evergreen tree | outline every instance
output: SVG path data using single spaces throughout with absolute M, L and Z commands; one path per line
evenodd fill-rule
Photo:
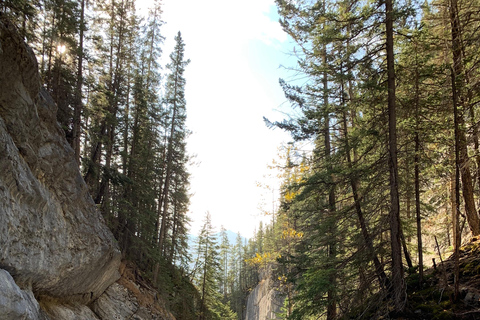
M 220 238 L 219 256 L 220 260 L 220 264 L 222 268 L 222 275 L 220 283 L 220 289 L 223 296 L 222 302 L 227 303 L 229 296 L 228 278 L 229 272 L 229 258 L 231 247 L 229 242 L 227 233 L 224 227 L 222 225 L 219 236 Z
M 159 237 L 159 247 L 162 251 L 165 239 L 168 220 L 170 218 L 168 214 L 169 206 L 169 197 L 171 190 L 171 182 L 174 169 L 176 165 L 185 165 L 184 142 L 188 133 L 185 127 L 186 116 L 185 85 L 184 70 L 191 60 L 185 60 L 184 55 L 185 45 L 179 31 L 175 38 L 176 44 L 174 50 L 170 56 L 171 62 L 167 66 L 171 73 L 167 76 L 166 89 L 166 95 L 164 99 L 167 108 L 168 128 L 165 138 L 167 142 L 165 158 L 164 171 L 162 178 L 163 184 L 160 189 L 159 204 L 159 218 L 161 218 L 161 223 L 158 231 Z
M 5 0 L 0 3 L 0 11 L 12 20 L 17 26 L 21 32 L 23 36 L 30 40 L 35 39 L 34 31 L 38 18 L 38 12 L 42 5 L 42 1 L 38 0 L 31 1 L 21 0 Z
M 388 88 L 382 78 L 394 80 L 392 31 L 394 23 L 391 14 L 393 8 L 390 2 L 384 11 L 372 4 L 349 1 L 322 2 L 318 1 L 301 1 L 297 2 L 277 1 L 284 30 L 292 36 L 301 51 L 298 67 L 299 71 L 306 75 L 308 80 L 304 86 L 293 86 L 280 81 L 287 98 L 293 105 L 301 109 L 303 116 L 295 121 L 287 121 L 273 124 L 291 132 L 295 140 L 312 139 L 315 143 L 315 149 L 309 163 L 310 171 L 287 188 L 297 195 L 284 203 L 285 212 L 293 218 L 296 232 L 302 231 L 305 236 L 294 249 L 289 269 L 294 270 L 296 266 L 302 273 L 290 272 L 291 280 L 297 283 L 295 296 L 296 308 L 293 312 L 294 317 L 300 318 L 325 308 L 329 318 L 336 318 L 336 297 L 343 296 L 342 304 L 348 303 L 349 297 L 335 293 L 342 284 L 335 284 L 336 263 L 343 265 L 342 276 L 356 276 L 362 279 L 366 265 L 364 259 L 372 260 L 379 287 L 385 296 L 389 290 L 393 294 L 397 310 L 402 310 L 403 274 L 398 184 L 396 138 L 395 96 L 393 81 Z M 385 248 L 376 248 L 375 236 L 383 236 L 382 224 L 387 219 L 385 203 L 390 203 L 390 222 L 393 229 L 390 250 L 395 255 L 392 279 L 388 279 L 377 252 Z M 354 248 L 359 236 L 363 239 L 365 246 Z M 357 221 L 350 219 L 349 210 L 356 213 Z M 342 243 L 336 243 L 337 234 L 342 234 Z M 391 172 L 391 179 L 386 181 L 384 177 L 386 172 Z M 313 290 L 315 281 L 325 284 Z M 319 256 L 311 254 L 312 247 L 319 251 Z M 369 39 L 383 39 L 384 47 L 381 41 L 369 42 Z M 409 257 L 407 247 L 403 246 L 405 257 Z M 370 217 L 366 220 L 364 212 L 371 212 Z M 384 137 L 390 137 L 390 144 L 385 143 Z M 356 252 L 365 248 L 365 255 Z M 362 95 L 362 100 L 355 99 L 357 95 Z M 336 207 L 342 202 L 341 211 Z M 390 99 L 384 98 L 389 91 Z M 341 254 L 335 249 L 342 247 Z M 311 304 L 312 299 L 320 304 Z M 310 224 L 315 220 L 316 228 Z M 361 280 L 363 289 L 366 282 Z
M 236 319 L 236 314 L 233 313 L 228 305 L 222 303 L 220 281 L 222 278 L 222 267 L 220 264 L 220 247 L 216 238 L 212 224 L 210 214 L 207 212 L 205 216 L 204 223 L 197 240 L 198 266 L 198 274 L 196 275 L 195 282 L 200 293 L 200 302 L 198 320 L 223 319 Z
M 245 293 L 242 288 L 244 273 L 243 245 L 242 237 L 238 232 L 236 239 L 235 245 L 231 249 L 229 268 L 230 290 L 231 294 L 230 299 L 230 306 L 233 311 L 237 314 L 237 320 L 241 320 L 243 317 L 244 302 L 245 298 Z

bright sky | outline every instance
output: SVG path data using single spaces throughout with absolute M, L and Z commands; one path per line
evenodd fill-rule
M 263 177 L 270 172 L 266 167 L 277 156 L 277 149 L 282 143 L 290 140 L 289 135 L 278 129 L 268 129 L 263 122 L 263 116 L 273 120 L 282 120 L 288 107 L 278 81 L 279 77 L 288 78 L 288 73 L 279 65 L 286 65 L 292 45 L 279 25 L 274 0 L 245 0 L 241 1 L 225 0 L 163 0 L 163 19 L 166 23 L 162 32 L 166 39 L 163 56 L 167 59 L 174 46 L 174 36 L 180 30 L 186 46 L 186 57 L 192 60 L 186 71 L 187 126 L 193 132 L 187 143 L 188 152 L 195 155 L 197 164 L 190 167 L 191 177 L 191 194 L 190 217 L 192 218 L 191 233 L 198 234 L 206 212 L 210 212 L 214 226 L 218 232 L 221 225 L 234 232 L 240 232 L 243 236 L 251 237 L 261 218 L 259 207 L 264 202 L 268 210 L 272 208 L 273 193 L 257 187 L 257 182 L 273 184 Z

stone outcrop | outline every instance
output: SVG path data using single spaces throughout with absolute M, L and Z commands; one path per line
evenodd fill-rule
M 120 262 L 120 251 L 112 234 L 105 224 L 91 197 L 80 173 L 73 152 L 56 120 L 56 106 L 49 95 L 41 86 L 36 59 L 31 49 L 26 45 L 14 26 L 0 12 L 0 319 L 59 320 L 153 319 L 151 312 L 145 313 L 142 306 L 128 293 L 117 294 Z M 137 308 L 126 317 L 113 318 L 100 311 L 100 305 L 110 311 L 120 309 L 131 304 Z M 160 316 L 154 319 L 174 319 Z
M 270 268 L 266 268 L 259 273 L 259 282 L 252 292 L 248 295 L 245 313 L 245 320 L 264 320 L 279 319 L 278 315 L 281 311 L 284 302 L 284 298 L 275 286 L 275 282 L 271 278 L 271 272 Z

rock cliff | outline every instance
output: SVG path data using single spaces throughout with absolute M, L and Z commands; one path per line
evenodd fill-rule
M 275 284 L 271 277 L 271 270 L 267 268 L 259 273 L 259 282 L 252 292 L 248 295 L 245 313 L 245 320 L 267 320 L 280 319 L 278 316 L 281 311 L 282 305 L 283 307 L 284 298 L 273 284 Z
M 18 34 L 15 27 L 0 14 L 0 320 L 32 319 L 61 320 L 76 319 L 172 319 L 169 314 L 159 317 L 146 310 L 143 316 L 137 312 L 140 308 L 134 298 L 124 286 L 115 282 L 120 279 L 120 252 L 114 238 L 92 200 L 75 161 L 73 152 L 56 120 L 56 107 L 48 93 L 41 86 L 36 59 L 32 51 Z M 126 307 L 124 299 L 128 300 L 135 306 L 115 317 L 102 313 L 100 309 L 115 310 Z

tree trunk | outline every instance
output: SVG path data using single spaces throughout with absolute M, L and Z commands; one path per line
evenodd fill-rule
M 378 258 L 374 250 L 373 239 L 368 230 L 361 205 L 361 200 L 358 191 L 359 182 L 353 171 L 354 162 L 356 163 L 358 156 L 355 148 L 352 149 L 349 143 L 348 132 L 347 113 L 343 112 L 343 119 L 344 140 L 346 157 L 348 168 L 351 173 L 349 179 L 354 201 L 355 209 L 368 255 L 374 265 L 375 270 L 375 274 L 379 282 L 380 288 L 386 292 L 387 288 L 389 285 L 389 280 L 384 271 L 383 265 Z M 354 96 L 353 89 L 353 84 L 349 80 L 348 89 L 348 94 L 351 101 L 352 101 Z M 351 118 L 351 122 L 352 128 L 355 124 L 356 114 L 353 109 L 350 116 Z M 342 104 L 345 104 L 344 96 L 342 94 Z M 347 41 L 347 48 L 349 48 L 349 41 Z M 342 93 L 344 85 L 342 79 Z M 354 158 L 352 162 L 351 151 Z
M 416 213 L 417 235 L 417 241 L 418 259 L 419 279 L 419 283 L 423 283 L 423 255 L 422 232 L 421 216 L 420 197 L 420 181 L 419 152 L 419 137 L 418 130 L 415 134 L 415 158 L 414 156 L 415 165 L 414 169 L 415 173 L 415 205 Z
M 177 236 L 178 213 L 177 210 L 176 202 L 174 202 L 173 215 L 172 226 L 172 230 L 171 241 L 172 241 L 170 249 L 169 260 L 170 265 L 174 265 L 175 261 L 174 262 L 175 253 L 175 249 L 176 245 L 175 244 Z
M 457 181 L 456 168 L 456 162 L 454 159 L 454 165 L 455 169 L 453 173 L 451 174 L 450 179 L 450 199 L 452 210 L 451 209 L 452 229 L 452 235 L 453 245 L 454 249 L 456 247 L 456 243 L 457 237 L 456 238 L 457 226 L 457 199 L 456 194 L 457 186 L 456 179 Z
M 415 210 L 416 214 L 417 236 L 418 265 L 419 275 L 419 283 L 421 284 L 423 281 L 423 255 L 422 232 L 420 198 L 420 149 L 419 126 L 420 117 L 419 114 L 419 92 L 419 75 L 417 57 L 417 49 L 416 52 L 415 86 L 415 132 L 414 141 L 415 145 L 414 166 L 415 184 L 414 182 L 415 198 Z
M 161 227 L 160 225 L 159 245 L 159 249 L 162 253 L 164 239 L 166 232 L 166 228 L 168 205 L 169 204 L 168 199 L 170 184 L 171 169 L 173 158 L 173 145 L 174 141 L 173 137 L 175 132 L 176 127 L 175 124 L 177 112 L 177 105 L 176 101 L 177 97 L 178 79 L 178 74 L 175 79 L 174 86 L 174 93 L 173 110 L 171 127 L 169 140 L 167 150 L 167 160 L 165 178 L 163 190 L 163 197 L 162 195 L 163 203 L 161 201 L 158 205 L 163 205 Z
M 474 142 L 475 154 L 476 169 L 477 187 L 477 192 L 479 192 L 480 190 L 480 145 L 478 135 L 478 126 L 475 120 L 475 111 L 473 105 L 469 103 L 470 121 L 472 128 L 472 137 Z M 467 100 L 470 101 L 470 99 Z M 475 184 L 475 182 L 472 183 Z
M 409 224 L 412 217 L 411 216 L 411 204 L 412 200 L 411 183 L 411 178 L 410 180 L 411 172 L 411 167 L 410 160 L 411 156 L 409 152 L 409 148 L 407 146 L 406 151 L 406 158 L 405 162 L 406 170 L 405 176 L 406 176 L 405 182 L 406 202 L 406 220 L 407 220 Z M 409 244 L 411 242 L 411 238 L 408 234 L 406 240 Z
M 368 230 L 361 206 L 360 199 L 357 188 L 358 182 L 352 173 L 350 176 L 350 183 L 352 191 L 356 213 L 359 221 L 360 227 L 365 244 L 367 252 L 369 257 L 373 263 L 375 268 L 375 273 L 377 278 L 379 282 L 380 287 L 385 291 L 389 285 L 389 281 L 386 275 L 382 264 L 375 253 L 373 242 L 373 240 Z M 343 126 L 345 137 L 345 144 L 346 156 L 350 173 L 353 169 L 353 165 L 350 153 L 351 152 L 348 137 L 347 116 L 348 115 L 344 114 L 343 119 Z
M 109 188 L 111 160 L 113 153 L 113 148 L 115 140 L 118 106 L 120 84 L 122 80 L 121 70 L 124 62 L 125 62 L 123 49 L 124 45 L 125 28 L 124 26 L 126 17 L 125 16 L 125 10 L 121 10 L 122 14 L 120 15 L 118 41 L 116 45 L 115 62 L 115 67 L 110 73 L 110 83 L 109 88 L 110 94 L 108 110 L 110 117 L 106 116 L 104 120 L 107 124 L 106 134 L 108 138 L 105 148 L 106 149 L 105 158 L 105 171 L 95 198 L 95 203 L 100 203 L 103 197 Z M 113 52 L 113 42 L 111 45 L 111 52 Z M 121 5 L 124 9 L 124 2 L 122 1 Z M 111 65 L 113 69 L 113 60 L 111 60 Z M 111 121 L 107 121 L 109 117 Z
M 75 94 L 75 99 L 73 119 L 72 138 L 72 147 L 74 150 L 75 158 L 80 165 L 80 149 L 81 121 L 82 99 L 83 73 L 83 65 L 84 47 L 83 49 L 85 22 L 84 16 L 85 10 L 85 0 L 81 0 L 81 3 L 79 39 L 77 75 L 77 80 Z
M 455 207 L 453 220 L 454 230 L 454 301 L 458 301 L 459 293 L 459 279 L 460 275 L 459 268 L 459 250 L 461 243 L 461 234 L 459 218 L 460 212 L 460 176 L 462 171 L 460 167 L 464 165 L 461 153 L 461 139 L 459 118 L 459 111 L 457 107 L 457 102 L 458 98 L 457 93 L 454 67 L 451 71 L 452 81 L 452 90 L 454 109 L 455 146 Z M 467 210 L 467 205 L 465 205 L 465 209 Z M 465 187 L 464 192 L 465 194 Z
M 200 309 L 199 320 L 203 320 L 206 319 L 205 315 L 206 307 L 205 303 L 206 291 L 207 270 L 208 250 L 209 250 L 208 246 L 208 242 L 209 240 L 206 241 L 204 260 L 204 265 L 202 287 L 202 294 L 201 298 Z
M 463 93 L 464 89 L 464 75 L 462 55 L 462 44 L 457 4 L 456 0 L 451 0 L 449 9 L 450 11 L 450 17 L 452 40 L 452 53 L 453 57 L 452 78 L 452 87 L 456 142 L 456 148 L 458 148 L 458 164 L 461 176 L 463 196 L 465 204 L 465 211 L 472 234 L 475 236 L 480 234 L 480 220 L 476 209 L 473 191 L 473 184 L 469 166 L 469 160 L 467 146 L 467 141 L 465 129 L 465 123 L 463 113 L 466 109 L 466 100 Z
M 389 214 L 392 257 L 392 275 L 393 299 L 395 311 L 400 313 L 404 310 L 406 298 L 402 260 L 400 212 L 398 185 L 397 143 L 396 121 L 395 88 L 394 53 L 393 28 L 393 0 L 385 0 L 386 20 L 386 42 L 388 89 L 388 104 L 389 126 L 389 156 L 390 178 L 390 197 L 391 205 Z
M 408 268 L 412 269 L 413 267 L 412 259 L 408 250 L 407 243 L 405 237 L 403 233 L 403 229 L 400 228 L 400 235 L 403 251 L 405 256 L 405 260 L 407 264 Z
M 330 221 L 329 226 L 330 240 L 328 244 L 329 266 L 330 271 L 329 280 L 330 285 L 327 294 L 328 305 L 327 306 L 327 320 L 335 319 L 337 314 L 336 297 L 336 268 L 335 264 L 336 256 L 336 225 L 335 221 L 336 202 L 334 178 L 332 173 L 331 154 L 330 129 L 329 107 L 328 98 L 328 83 L 327 72 L 323 71 L 323 97 L 324 119 L 324 144 L 326 161 L 330 179 L 328 187 L 329 188 L 328 203 L 328 212 Z M 326 49 L 324 46 L 323 53 L 323 66 L 326 71 L 327 65 Z

